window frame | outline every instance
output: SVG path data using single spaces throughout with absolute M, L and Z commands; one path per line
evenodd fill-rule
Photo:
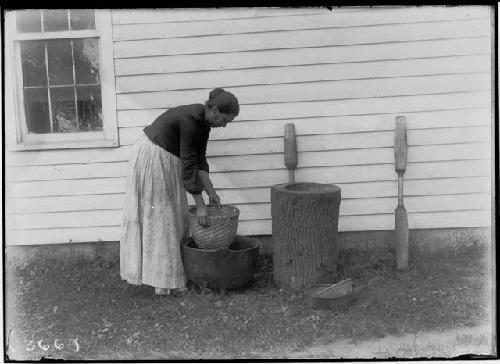
M 11 108 L 13 114 L 10 119 L 14 119 L 16 139 L 11 141 L 9 150 L 38 150 L 51 149 L 119 147 L 116 101 L 111 10 L 95 9 L 95 30 L 80 30 L 39 33 L 21 33 L 17 32 L 16 15 L 17 11 L 7 12 L 5 24 L 7 47 L 11 49 L 10 57 L 6 57 L 7 72 L 10 69 L 12 95 Z M 56 133 L 42 134 L 28 133 L 24 105 L 22 68 L 20 46 L 22 40 L 66 39 L 91 38 L 98 38 L 99 48 L 99 72 L 101 88 L 101 98 L 103 127 L 102 131 L 91 131 L 68 133 Z

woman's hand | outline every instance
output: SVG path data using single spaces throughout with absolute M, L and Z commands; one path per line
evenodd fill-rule
M 207 227 L 208 225 L 208 210 L 205 205 L 201 206 L 197 206 L 197 213 L 198 223 L 202 226 Z
M 219 205 L 221 204 L 220 199 L 220 198 L 214 190 L 209 196 L 209 204 L 214 204 Z
M 203 226 L 208 226 L 208 209 L 207 209 L 201 193 L 199 193 L 193 195 L 194 200 L 195 200 L 197 212 L 197 219 L 199 224 Z

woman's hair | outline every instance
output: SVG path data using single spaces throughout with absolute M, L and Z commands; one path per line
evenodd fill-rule
M 206 106 L 211 108 L 215 105 L 220 112 L 226 114 L 234 114 L 236 117 L 239 113 L 239 104 L 238 100 L 232 93 L 225 90 L 221 88 L 215 88 L 210 92 L 209 97 L 205 104 Z

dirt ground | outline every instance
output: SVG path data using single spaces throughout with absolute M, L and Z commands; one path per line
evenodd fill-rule
M 402 273 L 394 270 L 394 258 L 390 251 L 371 252 L 344 251 L 342 264 L 344 277 L 352 278 L 356 287 L 361 287 L 357 300 L 345 310 L 319 310 L 312 307 L 307 297 L 275 286 L 272 281 L 272 260 L 260 255 L 258 271 L 248 286 L 225 294 L 197 287 L 173 296 L 155 296 L 152 287 L 129 285 L 120 279 L 118 262 L 79 259 L 31 261 L 20 267 L 6 267 L 6 350 L 11 360 L 38 360 L 42 358 L 59 358 L 67 360 L 281 359 L 290 358 L 332 359 L 452 357 L 464 354 L 493 355 L 491 324 L 491 258 L 483 247 L 470 246 L 457 249 L 425 253 L 411 251 L 410 270 Z

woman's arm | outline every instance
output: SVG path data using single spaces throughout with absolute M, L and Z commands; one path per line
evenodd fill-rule
M 184 187 L 193 197 L 195 201 L 197 210 L 198 224 L 205 226 L 208 224 L 208 212 L 203 199 L 202 192 L 204 188 L 204 183 L 198 173 L 198 151 L 200 143 L 200 136 L 197 128 L 195 124 L 186 121 L 180 123 L 180 159 L 182 160 L 183 172 L 182 170 Z
M 220 198 L 217 194 L 209 177 L 209 173 L 207 171 L 199 169 L 198 171 L 198 175 L 202 181 L 204 186 L 205 191 L 209 197 L 209 203 L 214 204 L 220 204 Z

